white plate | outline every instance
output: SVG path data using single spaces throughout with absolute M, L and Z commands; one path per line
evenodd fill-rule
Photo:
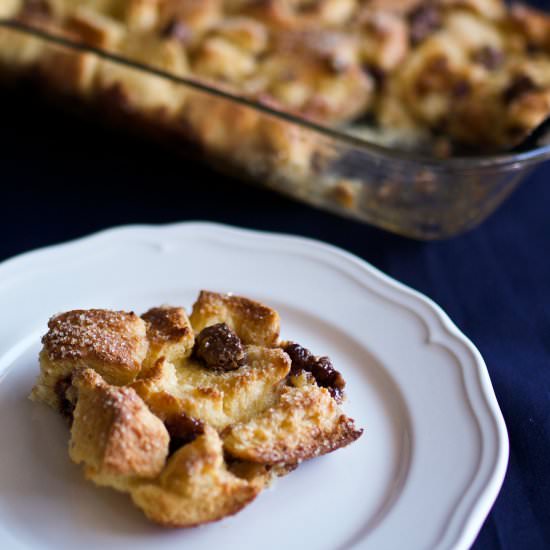
M 82 240 L 22 255 L 0 265 L 0 306 L 3 318 L 0 340 L 0 548 L 102 548 L 283 549 L 398 548 L 465 548 L 472 543 L 502 484 L 508 456 L 508 442 L 505 428 L 482 357 L 437 305 L 421 295 L 392 280 L 358 258 L 327 245 L 300 238 L 252 232 L 202 222 L 159 227 L 128 227 L 107 231 Z M 308 462 L 266 492 L 237 516 L 194 530 L 164 530 L 148 523 L 123 495 L 88 484 L 67 456 L 67 429 L 52 410 L 26 399 L 38 370 L 37 354 L 48 317 L 61 310 L 92 307 L 123 308 L 139 311 L 163 302 L 189 307 L 201 288 L 238 293 L 264 301 L 281 312 L 283 337 L 292 338 L 320 354 L 329 354 L 348 382 L 347 412 L 366 430 L 362 438 L 348 448 Z

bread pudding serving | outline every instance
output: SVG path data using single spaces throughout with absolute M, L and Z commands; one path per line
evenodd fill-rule
M 189 318 L 183 308 L 166 306 L 152 308 L 140 317 L 131 312 L 96 309 L 67 311 L 50 319 L 40 355 L 40 373 L 30 398 L 44 403 L 58 411 L 70 424 L 69 456 L 74 463 L 82 464 L 85 477 L 95 483 L 127 493 L 148 518 L 164 526 L 191 527 L 218 520 L 241 510 L 277 477 L 293 471 L 302 461 L 342 448 L 359 438 L 362 432 L 342 410 L 345 381 L 327 357 L 316 356 L 298 344 L 279 340 L 279 317 L 276 311 L 258 302 L 232 295 L 201 291 Z

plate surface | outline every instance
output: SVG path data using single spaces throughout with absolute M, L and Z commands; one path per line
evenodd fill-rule
M 358 258 L 330 246 L 301 238 L 253 232 L 206 223 L 188 223 L 159 227 L 133 226 L 106 231 L 88 238 L 22 255 L 0 265 L 0 304 L 4 318 L 0 339 L 0 546 L 4 548 L 107 548 L 280 549 L 333 550 L 347 548 L 467 548 L 473 541 L 502 484 L 508 457 L 508 435 L 483 361 L 479 353 L 434 302 L 392 280 Z M 281 315 L 282 337 L 298 341 L 318 354 L 328 354 L 347 380 L 348 400 L 344 408 L 366 432 L 358 442 L 333 454 L 310 461 L 266 491 L 237 516 L 194 530 L 164 530 L 148 523 L 126 496 L 90 485 L 67 457 L 67 428 L 53 411 L 26 399 L 38 370 L 37 355 L 48 317 L 57 312 L 75 308 L 102 307 L 140 311 L 164 302 L 189 308 L 201 288 L 246 295 L 275 307 Z

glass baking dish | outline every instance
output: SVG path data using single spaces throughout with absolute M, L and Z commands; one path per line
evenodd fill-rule
M 19 77 L 38 79 L 65 101 L 74 101 L 106 119 L 168 139 L 171 145 L 187 153 L 200 154 L 209 164 L 318 207 L 410 237 L 427 240 L 448 238 L 474 227 L 492 213 L 534 167 L 550 157 L 550 145 L 521 153 L 444 159 L 429 158 L 377 145 L 337 130 L 325 127 L 232 94 L 194 79 L 182 78 L 150 66 L 58 36 L 42 29 L 30 28 L 18 21 L 0 20 L 0 73 L 9 80 Z M 94 63 L 107 64 L 113 83 L 108 93 L 82 94 L 81 87 Z M 179 99 L 183 107 L 174 113 L 162 107 L 162 99 L 166 94 Z M 34 61 L 37 51 L 46 52 L 51 67 L 47 74 L 42 73 Z M 116 78 L 132 83 L 130 94 L 121 94 Z

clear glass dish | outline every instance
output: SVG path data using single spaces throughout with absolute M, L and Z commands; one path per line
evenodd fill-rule
M 444 159 L 428 158 L 371 143 L 334 129 L 323 127 L 192 79 L 178 77 L 153 67 L 75 42 L 43 30 L 30 28 L 17 21 L 0 20 L 0 75 L 9 77 L 36 75 L 60 98 L 73 98 L 101 116 L 140 128 L 170 140 L 170 145 L 185 151 L 200 152 L 207 162 L 248 180 L 286 194 L 313 205 L 410 237 L 427 240 L 448 238 L 474 227 L 491 214 L 537 165 L 550 157 L 550 145 L 521 153 Z M 82 94 L 82 87 L 91 66 L 100 62 L 114 81 L 108 93 Z M 48 52 L 49 70 L 44 74 L 36 64 L 36 52 Z M 177 97 L 180 107 L 175 113 L 162 108 L 162 99 Z M 131 93 L 120 93 L 116 78 L 130 84 Z

